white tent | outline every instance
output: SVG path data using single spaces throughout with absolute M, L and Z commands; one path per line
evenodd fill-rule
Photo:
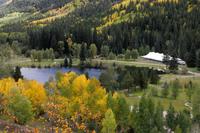
M 150 52 L 146 55 L 141 57 L 143 57 L 145 59 L 152 60 L 160 62 L 163 62 L 163 58 L 166 56 L 162 53 Z M 181 60 L 183 59 L 177 58 L 178 64 L 185 65 L 186 64 L 185 61 Z M 172 58 L 170 55 L 169 57 L 170 61 Z

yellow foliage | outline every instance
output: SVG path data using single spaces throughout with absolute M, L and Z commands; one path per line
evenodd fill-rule
M 37 108 L 42 109 L 47 100 L 47 98 L 45 90 L 42 84 L 41 84 L 36 81 L 31 81 L 19 80 L 18 82 L 18 86 L 21 90 L 22 91 L 22 95 L 26 96 L 31 102 L 35 110 L 37 110 Z
M 76 77 L 72 83 L 72 91 L 74 96 L 83 95 L 84 95 L 85 91 L 84 89 L 88 86 L 89 80 L 86 80 L 88 79 L 84 76 L 86 75 L 80 75 L 82 76 L 78 76 L 77 79 Z
M 76 129 L 86 132 L 87 128 L 86 126 L 88 121 L 92 120 L 100 123 L 107 109 L 107 94 L 105 89 L 103 88 L 98 80 L 94 78 L 92 79 L 87 79 L 85 75 L 78 76 L 75 72 L 71 72 L 58 75 L 57 80 L 52 82 L 48 83 L 47 90 L 49 88 L 53 88 L 54 92 L 47 96 L 43 84 L 41 84 L 36 81 L 20 80 L 16 82 L 11 78 L 7 78 L 0 80 L 0 92 L 7 97 L 9 97 L 12 88 L 17 88 L 23 96 L 26 96 L 31 102 L 34 109 L 35 113 L 39 113 L 39 111 L 43 110 L 47 113 L 48 117 L 48 121 L 49 121 L 56 127 L 60 127 L 63 131 L 65 130 L 71 133 L 71 126 L 74 125 Z M 64 95 L 63 92 L 69 94 Z
M 67 97 L 69 102 L 69 111 L 72 116 L 78 113 L 84 120 L 89 119 L 97 118 L 98 119 L 103 116 L 105 112 L 107 109 L 107 95 L 105 89 L 101 87 L 100 83 L 98 80 L 94 79 L 88 79 L 83 75 L 77 76 L 76 74 L 72 73 L 68 73 L 61 75 L 61 76 L 57 82 L 57 83 L 59 87 L 57 88 L 67 89 L 68 91 L 66 92 L 70 91 L 70 96 Z
M 37 83 L 39 82 L 33 81 L 20 80 L 17 82 L 15 82 L 14 79 L 10 78 L 7 78 L 0 80 L 0 94 L 1 92 L 4 96 L 9 97 L 10 93 L 10 90 L 13 88 L 18 88 L 20 92 L 30 100 L 35 110 L 38 109 L 42 109 L 43 106 L 46 102 L 47 98 L 45 90 L 42 84 Z
M 9 96 L 10 92 L 10 91 L 12 88 L 16 88 L 17 86 L 14 80 L 15 79 L 10 78 L 7 78 L 0 80 L 0 93 L 1 93 L 6 96 Z
M 67 88 L 72 80 L 76 77 L 77 77 L 76 73 L 72 72 L 70 72 L 68 73 L 62 74 L 60 78 L 59 76 L 60 79 L 57 81 L 57 85 L 58 89 L 65 88 Z

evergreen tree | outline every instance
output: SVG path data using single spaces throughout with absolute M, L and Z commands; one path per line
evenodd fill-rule
M 198 88 L 197 88 L 194 93 L 192 97 L 192 110 L 193 118 L 196 123 L 200 124 L 200 89 Z
M 16 66 L 15 70 L 13 74 L 13 78 L 14 78 L 17 83 L 19 79 L 23 79 L 23 77 L 21 73 L 21 70 L 19 66 Z
M 80 60 L 81 64 L 85 64 L 84 63 L 86 59 L 86 55 L 85 50 L 86 52 L 85 47 L 86 49 L 85 44 L 82 44 L 81 47 L 80 56 Z
M 177 79 L 173 81 L 172 84 L 172 96 L 175 100 L 176 99 L 179 93 L 179 90 L 181 87 L 178 79 Z
M 103 45 L 101 48 L 101 54 L 103 57 L 107 57 L 109 53 L 109 47 L 107 45 Z
M 138 50 L 137 49 L 133 49 L 131 52 L 132 55 L 131 55 L 134 60 L 138 58 L 139 56 Z
M 72 67 L 73 61 L 71 56 L 70 55 L 69 62 L 69 67 Z
M 176 71 L 174 70 L 178 70 L 178 62 L 176 57 L 174 55 L 171 60 L 169 62 L 169 70 Z
M 64 67 L 68 67 L 69 65 L 68 60 L 69 59 L 65 57 L 64 62 Z
M 198 50 L 196 56 L 196 66 L 199 71 L 200 71 L 200 50 Z
M 117 125 L 115 119 L 114 113 L 113 113 L 111 109 L 108 109 L 105 114 L 105 117 L 102 121 L 102 128 L 101 132 L 104 133 L 115 133 L 116 131 L 115 132 Z
M 109 91 L 114 92 L 115 89 L 116 91 L 118 84 L 116 80 L 116 74 L 114 69 L 110 68 L 106 71 L 101 73 L 100 77 L 99 78 L 99 79 L 102 84 L 107 90 L 109 93 Z
M 186 58 L 185 56 L 186 60 L 188 67 L 195 67 L 196 65 L 196 49 L 194 45 L 193 46 L 192 44 L 191 49 L 187 54 L 186 52 Z
M 191 126 L 190 113 L 188 114 L 183 111 L 179 113 L 178 116 L 178 123 L 181 130 L 181 133 L 188 133 Z
M 169 67 L 170 57 L 168 54 L 165 54 L 163 58 L 163 62 L 166 66 L 167 69 Z
M 173 106 L 172 105 L 171 103 L 167 112 L 166 121 L 166 123 L 168 127 L 169 128 L 173 131 L 175 131 L 175 129 L 177 125 L 177 119 L 175 114 L 175 110 Z
M 95 44 L 91 44 L 90 47 L 90 53 L 92 58 L 94 58 L 97 54 L 97 48 Z
M 193 84 L 191 80 L 190 80 L 187 86 L 186 87 L 186 94 L 189 100 L 190 103 L 191 101 L 191 99 L 194 92 Z
M 159 132 L 163 132 L 164 131 L 163 126 L 164 126 L 164 122 L 163 119 L 164 121 L 163 116 L 163 108 L 160 102 L 159 102 L 155 109 L 155 117 L 154 115 L 155 121 L 154 119 L 155 123 L 155 126 L 158 131 Z
M 125 53 L 125 59 L 131 59 L 131 52 L 128 48 Z
M 154 120 L 155 122 L 154 117 L 154 108 L 155 110 L 154 104 L 151 99 L 146 99 L 145 97 L 141 97 L 143 98 L 141 99 L 139 105 L 139 109 L 136 113 L 136 132 L 141 133 L 148 133 L 155 127 Z
M 128 89 L 128 92 L 130 92 L 130 88 L 131 90 L 134 86 L 134 80 L 132 76 L 131 77 L 130 72 L 127 72 L 122 81 L 121 86 L 123 89 Z
M 129 107 L 125 99 L 126 98 L 124 98 L 121 96 L 120 95 L 117 99 L 117 103 L 115 109 L 113 110 L 116 116 L 117 124 L 119 127 L 121 131 L 123 131 L 127 130 L 128 127 L 127 126 L 128 119 L 129 113 Z

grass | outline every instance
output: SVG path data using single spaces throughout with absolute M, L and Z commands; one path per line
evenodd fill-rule
M 144 60 L 140 58 L 134 61 L 135 60 L 122 60 L 124 59 L 118 60 L 111 60 L 97 59 L 93 59 L 94 62 L 101 62 L 105 65 L 113 65 L 115 63 L 116 65 L 123 66 L 125 65 L 130 66 L 145 67 L 156 68 L 161 69 L 165 69 L 166 67 L 165 65 L 161 63 L 155 62 Z
M 144 94 L 152 98 L 152 100 L 156 103 L 160 102 L 166 111 L 171 103 L 175 108 L 176 111 L 180 111 L 186 109 L 188 110 L 189 108 L 185 106 L 185 102 L 186 104 L 189 100 L 186 94 L 186 90 L 185 85 L 190 82 L 191 80 L 194 87 L 194 88 L 199 87 L 200 83 L 200 77 L 183 76 L 174 74 L 164 74 L 166 75 L 162 75 L 161 78 L 160 83 L 157 85 L 149 85 L 148 89 L 147 89 L 144 91 L 134 92 L 132 96 L 128 96 L 126 95 L 122 92 L 119 93 L 124 96 L 127 101 L 129 105 L 135 105 L 139 104 L 139 102 L 141 98 Z M 179 79 L 179 84 L 180 82 L 181 87 L 179 90 L 178 96 L 176 99 L 172 98 L 171 94 L 171 90 L 170 88 L 169 93 L 168 97 L 164 98 L 161 95 L 161 93 L 162 87 L 161 87 L 164 82 L 166 82 L 170 83 L 171 81 L 177 79 L 175 78 Z M 154 87 L 158 92 L 158 96 L 152 96 L 151 93 L 151 89 L 150 88 Z
M 41 67 L 50 67 L 59 66 L 64 63 L 64 59 L 55 59 L 54 61 L 50 60 L 44 60 L 40 62 L 35 62 L 28 58 L 15 58 L 17 59 L 13 59 L 6 63 L 12 66 L 28 67 L 34 66 L 36 67 L 40 66 Z M 76 66 L 79 64 L 79 60 L 77 59 L 73 59 L 73 64 L 71 65 Z
M 190 68 L 189 66 L 188 70 L 192 72 L 200 72 L 196 67 L 194 68 Z
M 156 103 L 160 102 L 161 104 L 164 108 L 164 110 L 167 110 L 170 104 L 171 104 L 175 107 L 176 111 L 180 111 L 184 109 L 190 109 L 184 105 L 188 100 L 188 98 L 187 97 L 184 89 L 180 89 L 179 92 L 179 94 L 177 98 L 175 99 L 172 98 L 170 93 L 167 98 L 165 98 L 161 97 L 161 89 L 158 89 L 158 96 L 150 96 L 154 102 L 155 103 Z M 146 95 L 150 95 L 151 88 L 150 90 L 149 88 L 143 92 L 137 92 L 133 93 L 133 96 L 128 96 L 126 95 L 122 92 L 119 93 L 124 96 L 127 101 L 128 104 L 134 106 L 134 105 L 138 105 L 141 98 L 144 94 Z M 157 88 L 159 88 L 158 86 Z

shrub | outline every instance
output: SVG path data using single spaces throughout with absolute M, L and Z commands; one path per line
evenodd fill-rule
M 156 96 L 154 97 L 158 96 L 158 90 L 154 87 L 152 87 L 151 90 L 151 96 Z
M 123 54 L 119 54 L 117 57 L 117 58 L 122 59 L 124 59 L 124 55 Z
M 137 49 L 133 49 L 132 52 L 132 57 L 134 60 L 138 58 L 139 54 Z
M 15 89 L 12 89 L 11 92 L 10 101 L 9 99 L 8 109 L 9 113 L 14 117 L 11 118 L 14 118 L 15 122 L 19 124 L 24 124 L 28 122 L 33 116 L 32 107 L 31 102 L 24 96 L 20 94 L 19 90 Z
M 169 92 L 168 88 L 169 90 L 169 86 L 167 82 L 165 82 L 163 86 L 162 91 L 161 90 L 162 97 L 166 98 L 168 96 Z
M 117 57 L 116 56 L 113 52 L 110 52 L 108 58 L 108 59 L 113 60 Z

